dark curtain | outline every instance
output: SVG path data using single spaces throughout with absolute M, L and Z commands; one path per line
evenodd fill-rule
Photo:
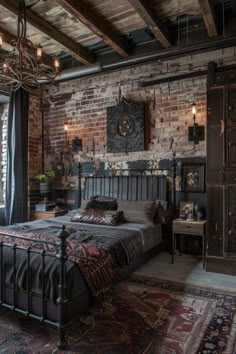
M 27 192 L 28 188 L 27 175 L 28 140 L 28 93 L 21 88 L 16 91 L 11 93 L 8 116 L 7 139 L 7 171 L 6 194 L 5 209 L 6 225 L 18 222 L 23 222 L 27 220 Z

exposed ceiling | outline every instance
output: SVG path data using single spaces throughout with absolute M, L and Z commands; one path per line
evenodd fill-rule
M 217 39 L 223 41 L 228 37 L 232 38 L 233 46 L 236 42 L 236 0 L 81 0 L 26 0 L 28 25 L 27 30 L 27 37 L 36 45 L 41 44 L 45 53 L 51 57 L 58 55 L 62 60 L 65 69 L 95 62 L 107 63 L 119 61 L 123 58 L 129 58 L 142 53 L 161 52 L 167 48 L 175 50 L 179 48 L 192 47 L 200 43 L 213 42 Z M 10 42 L 17 34 L 17 14 L 18 0 L 0 0 L 0 32 L 2 32 L 6 50 L 10 49 Z

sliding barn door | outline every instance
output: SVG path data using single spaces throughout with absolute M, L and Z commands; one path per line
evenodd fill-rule
M 229 77 L 232 77 L 227 70 L 218 73 L 215 67 L 214 77 L 208 78 L 209 83 L 207 98 L 207 247 L 206 270 L 236 275 L 236 84 L 229 82 Z M 213 70 L 210 70 L 212 76 Z

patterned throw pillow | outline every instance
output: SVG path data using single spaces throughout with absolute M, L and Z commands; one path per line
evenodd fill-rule
M 81 210 L 70 219 L 72 220 L 70 221 L 77 222 L 106 225 L 113 226 L 120 224 L 123 220 L 123 211 L 100 210 L 92 209 L 87 209 L 85 210 Z

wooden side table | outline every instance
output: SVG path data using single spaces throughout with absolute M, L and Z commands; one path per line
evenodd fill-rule
M 50 211 L 34 211 L 32 214 L 33 221 L 34 220 L 43 219 L 52 218 L 64 215 L 69 211 L 66 209 L 54 209 Z
M 185 220 L 177 219 L 173 221 L 172 242 L 172 264 L 174 264 L 174 259 L 176 248 L 176 236 L 177 234 L 181 235 L 196 236 L 201 236 L 202 238 L 202 245 L 203 265 L 204 269 L 205 267 L 205 259 L 206 239 L 206 220 L 195 221 L 191 221 Z

